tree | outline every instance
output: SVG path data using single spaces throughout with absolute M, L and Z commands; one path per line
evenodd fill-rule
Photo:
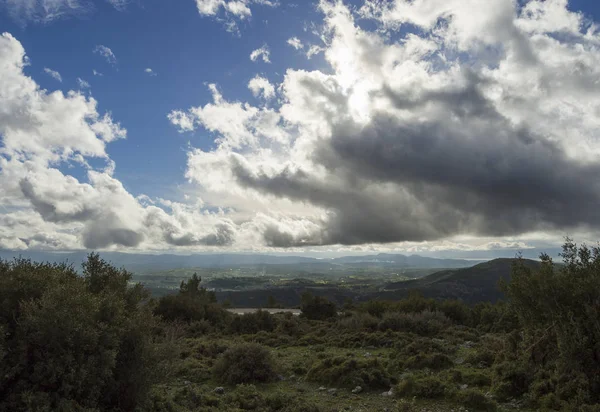
M 544 370 L 555 375 L 549 390 L 557 396 L 559 402 L 574 402 L 578 407 L 584 403 L 595 403 L 600 401 L 600 247 L 589 248 L 585 245 L 578 247 L 571 239 L 567 238 L 561 254 L 564 264 L 559 268 L 548 255 L 541 255 L 542 266 L 537 270 L 526 267 L 522 260 L 518 260 L 513 268 L 512 279 L 505 287 L 510 307 L 517 315 L 523 330 L 523 339 L 516 344 L 521 361 L 526 363 L 529 370 Z M 573 382 L 577 382 L 576 386 L 577 390 L 572 390 Z
M 155 314 L 160 316 L 167 321 L 182 320 L 188 322 L 203 320 L 207 320 L 214 325 L 222 321 L 228 316 L 221 306 L 217 304 L 216 294 L 212 291 L 208 291 L 204 288 L 200 286 L 201 279 L 195 272 L 190 279 L 181 282 L 180 289 L 176 295 L 169 295 L 161 297 L 155 310 Z
M 147 295 L 141 286 L 129 287 L 130 273 L 115 268 L 92 253 L 83 266 L 84 277 L 78 276 L 72 266 L 66 265 L 32 263 L 26 259 L 0 263 L 0 328 L 3 332 L 0 344 L 0 410 L 32 410 L 36 411 L 55 410 L 106 409 L 128 411 L 142 406 L 149 388 L 153 362 L 149 346 L 154 318 L 143 303 Z
M 314 320 L 326 320 L 335 317 L 337 314 L 337 310 L 336 305 L 325 298 L 318 296 L 313 296 L 309 291 L 303 293 L 301 300 L 301 310 L 304 317 Z

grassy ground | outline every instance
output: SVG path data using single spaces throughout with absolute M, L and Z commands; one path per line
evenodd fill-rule
M 521 410 L 514 401 L 500 404 L 493 400 L 491 394 L 493 356 L 489 354 L 501 341 L 497 335 L 482 335 L 466 327 L 451 327 L 433 336 L 425 337 L 403 332 L 354 332 L 335 323 L 300 320 L 293 319 L 294 325 L 289 329 L 243 335 L 233 335 L 214 332 L 190 337 L 188 331 L 174 341 L 173 346 L 177 352 L 161 383 L 153 388 L 154 411 L 232 411 L 245 410 L 268 411 L 433 411 Z M 225 385 L 214 377 L 212 371 L 215 363 L 226 349 L 236 344 L 256 342 L 268 348 L 272 356 L 277 377 L 273 382 L 251 385 Z

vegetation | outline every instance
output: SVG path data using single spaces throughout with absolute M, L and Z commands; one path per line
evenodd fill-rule
M 377 410 L 410 411 L 443 411 L 465 409 L 470 411 L 531 410 L 594 411 L 600 409 L 600 249 L 576 245 L 567 239 L 562 256 L 564 264 L 558 265 L 545 255 L 537 266 L 521 259 L 512 260 L 512 276 L 502 286 L 507 301 L 470 305 L 458 300 L 436 300 L 413 292 L 398 301 L 376 300 L 346 303 L 342 306 L 309 292 L 302 295 L 301 316 L 261 311 L 236 316 L 218 303 L 215 294 L 201 286 L 201 278 L 195 274 L 180 283 L 178 293 L 152 300 L 142 286 L 131 283 L 131 274 L 108 264 L 95 254 L 89 256 L 80 274 L 69 265 L 34 263 L 26 260 L 0 261 L 0 411 L 289 411 Z M 274 299 L 264 301 L 270 306 L 279 306 Z

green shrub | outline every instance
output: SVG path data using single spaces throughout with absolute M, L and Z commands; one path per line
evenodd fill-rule
M 411 369 L 426 369 L 439 370 L 449 368 L 453 366 L 453 361 L 446 355 L 438 353 L 432 354 L 419 354 L 411 357 L 407 359 L 404 363 L 404 367 Z
M 207 291 L 205 288 L 200 287 L 201 278 L 195 274 L 186 282 L 182 281 L 179 292 L 174 295 L 167 295 L 160 298 L 154 312 L 157 315 L 168 321 L 184 321 L 189 323 L 204 320 L 208 321 L 212 325 L 224 325 L 228 320 L 230 315 L 221 305 L 217 304 L 214 292 Z
M 411 332 L 423 336 L 430 336 L 435 335 L 450 325 L 449 319 L 441 312 L 433 312 L 427 310 L 419 313 L 386 312 L 379 324 L 379 329 L 384 331 L 388 330 L 406 332 Z
M 337 316 L 337 310 L 336 305 L 325 298 L 318 296 L 314 296 L 308 292 L 302 294 L 301 306 L 302 316 L 312 320 L 327 320 Z
M 531 379 L 531 371 L 529 371 L 522 365 L 516 362 L 504 362 L 495 366 L 494 369 L 493 385 L 492 389 L 497 398 L 502 401 L 514 398 L 519 397 L 528 391 Z
M 369 313 L 364 313 L 356 312 L 358 313 L 353 313 L 348 316 L 340 317 L 336 323 L 336 327 L 342 330 L 357 331 L 364 331 L 371 332 L 376 330 L 378 326 L 379 320 L 374 316 Z
M 227 395 L 227 400 L 230 405 L 234 405 L 239 408 L 243 410 L 256 410 L 264 404 L 264 398 L 253 384 L 238 384 L 235 390 Z
M 518 260 L 513 269 L 510 283 L 504 286 L 511 310 L 518 315 L 524 336 L 531 344 L 517 348 L 522 359 L 530 359 L 529 370 L 554 370 L 558 375 L 574 377 L 578 383 L 570 390 L 568 381 L 563 385 L 565 392 L 558 396 L 564 400 L 571 396 L 570 403 L 581 406 L 585 403 L 600 403 L 600 360 L 598 344 L 600 340 L 600 306 L 598 298 L 600 294 L 600 246 L 589 248 L 585 245 L 577 246 L 572 240 L 567 238 L 561 254 L 563 265 L 558 267 L 547 254 L 541 256 L 541 265 L 534 269 L 523 260 Z
M 260 331 L 273 332 L 277 326 L 277 322 L 274 316 L 267 311 L 259 310 L 257 312 L 240 315 L 234 315 L 230 325 L 230 330 L 232 333 L 243 334 L 254 334 Z
M 221 382 L 231 384 L 253 383 L 260 382 L 268 382 L 274 380 L 275 376 L 275 371 L 274 362 L 268 349 L 258 344 L 248 343 L 234 346 L 226 350 L 219 358 L 215 364 L 213 369 L 213 373 L 216 379 Z
M 463 373 L 462 372 L 461 381 L 462 382 L 470 386 L 489 387 L 492 383 L 492 378 L 482 372 L 467 371 Z
M 326 357 L 311 367 L 308 372 L 306 378 L 310 381 L 335 386 L 352 388 L 360 386 L 366 389 L 389 388 L 391 381 L 390 377 L 386 370 L 385 366 L 377 359 L 349 359 L 342 357 Z
M 447 390 L 447 388 L 444 382 L 437 378 L 429 376 L 417 378 L 418 377 L 411 376 L 401 381 L 396 387 L 396 395 L 400 397 L 414 397 L 428 399 L 440 398 L 444 397 Z
M 460 403 L 466 407 L 475 411 L 490 411 L 492 412 L 497 410 L 497 406 L 495 402 L 491 399 L 487 398 L 484 394 L 479 391 L 471 389 L 462 390 L 456 393 L 456 400 Z
M 487 349 L 479 348 L 479 349 L 469 352 L 465 358 L 465 362 L 472 364 L 474 366 L 481 366 L 487 368 L 494 364 L 495 356 L 496 358 L 496 353 L 492 352 L 493 351 Z
M 6 262 L 0 261 L 0 327 L 3 331 L 2 346 L 3 359 L 0 363 L 0 410 L 73 410 L 94 409 L 131 410 L 145 403 L 154 374 L 155 357 L 150 341 L 155 320 L 144 303 L 149 294 L 139 285 L 128 287 L 131 273 L 113 267 L 95 254 L 90 254 L 83 266 L 83 276 L 79 276 L 70 265 L 40 264 L 25 260 Z

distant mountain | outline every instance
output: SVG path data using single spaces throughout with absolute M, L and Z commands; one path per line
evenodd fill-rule
M 416 268 L 460 268 L 472 266 L 477 262 L 467 260 L 453 259 L 441 259 L 412 255 L 408 256 L 400 254 L 392 254 L 380 253 L 376 255 L 356 256 L 348 256 L 331 259 L 331 262 L 343 264 L 373 264 L 393 266 L 397 267 Z
M 501 279 L 510 280 L 511 268 L 516 259 L 499 258 L 467 268 L 440 271 L 419 279 L 402 282 L 396 282 L 386 285 L 383 290 L 370 298 L 396 299 L 406 296 L 412 291 L 417 290 L 427 297 L 442 298 L 455 298 L 470 302 L 488 301 L 495 302 L 503 296 L 498 286 Z M 531 260 L 524 260 L 525 265 L 534 268 L 539 267 L 540 262 Z
M 356 267 L 425 268 L 462 268 L 471 266 L 478 262 L 466 260 L 450 259 L 439 259 L 415 255 L 387 254 L 381 253 L 376 255 L 356 256 L 351 256 L 329 259 L 319 259 L 311 257 L 289 256 L 279 256 L 259 254 L 207 254 L 185 255 L 163 254 L 158 255 L 111 252 L 101 252 L 101 256 L 115 265 L 133 271 L 157 271 L 184 268 L 222 268 L 246 266 L 285 265 L 300 265 L 318 270 L 327 270 L 334 267 Z M 8 251 L 0 251 L 0 258 L 5 260 L 20 256 L 36 261 L 63 262 L 68 261 L 78 267 L 85 258 L 88 252 L 64 252 Z

